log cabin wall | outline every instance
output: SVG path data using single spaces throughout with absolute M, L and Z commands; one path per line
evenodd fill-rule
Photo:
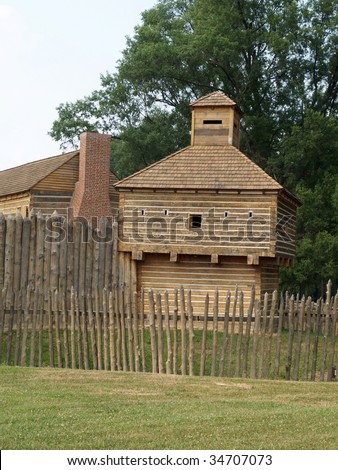
M 6 196 L 0 198 L 0 213 L 3 213 L 5 215 L 14 215 L 18 212 L 23 216 L 27 216 L 30 210 L 30 204 L 31 196 L 28 192 L 23 194 L 18 194 Z
M 271 296 L 274 290 L 278 289 L 279 281 L 279 267 L 276 263 L 274 264 L 268 261 L 263 261 L 260 267 L 261 287 L 261 293 L 263 297 L 266 291 Z
M 297 206 L 291 198 L 281 193 L 278 197 L 277 208 L 277 231 L 276 252 L 276 256 L 286 259 L 294 259 L 296 248 L 296 220 Z
M 230 255 L 238 255 L 275 256 L 276 194 L 265 194 L 257 192 L 250 192 L 238 194 L 207 192 L 134 192 L 120 192 L 120 247 L 121 251 L 167 252 L 174 251 L 178 253 Z M 191 227 L 195 216 L 201 216 L 201 229 Z
M 138 290 L 144 288 L 146 293 L 150 288 L 157 292 L 163 292 L 168 289 L 171 311 L 173 310 L 174 290 L 183 286 L 187 289 L 191 289 L 194 308 L 194 314 L 203 316 L 205 296 L 208 292 L 211 300 L 217 287 L 219 291 L 219 302 L 220 312 L 224 313 L 227 290 L 231 290 L 232 297 L 236 287 L 244 292 L 244 301 L 245 315 L 249 304 L 251 290 L 254 285 L 258 299 L 261 293 L 260 282 L 260 266 L 248 266 L 244 257 L 221 257 L 219 264 L 212 264 L 208 256 L 200 256 L 182 255 L 177 263 L 171 262 L 168 254 L 146 254 L 144 260 L 138 262 Z M 149 310 L 148 297 L 145 294 L 145 311 Z

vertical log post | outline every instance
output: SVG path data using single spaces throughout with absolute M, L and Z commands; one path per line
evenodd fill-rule
M 145 339 L 144 334 L 145 328 L 144 307 L 145 300 L 144 297 L 144 289 L 142 286 L 141 293 L 141 310 L 140 314 L 141 316 L 140 321 L 141 331 L 140 335 L 141 347 L 142 369 L 142 372 L 146 372 L 147 368 L 146 364 L 145 345 Z
M 242 377 L 245 378 L 247 377 L 247 369 L 248 359 L 249 349 L 250 337 L 251 327 L 252 315 L 254 307 L 255 297 L 255 288 L 253 285 L 251 292 L 250 302 L 247 315 L 246 329 L 245 332 L 244 351 L 243 358 Z
M 231 295 L 230 291 L 228 291 L 226 296 L 225 315 L 224 313 L 223 331 L 222 344 L 221 351 L 219 369 L 219 376 L 222 377 L 224 376 L 225 361 L 227 349 L 229 338 L 229 321 L 230 311 Z
M 232 375 L 232 362 L 234 345 L 235 333 L 235 327 L 236 315 L 238 299 L 238 286 L 236 285 L 234 296 L 234 300 L 233 305 L 231 321 L 231 327 L 230 336 L 229 347 L 228 362 L 227 367 L 226 376 L 229 377 Z
M 178 290 L 179 289 L 175 288 L 174 293 L 174 300 L 173 321 L 173 374 L 177 376 L 178 370 Z
M 117 370 L 116 369 L 116 355 L 115 332 L 115 304 L 114 293 L 110 291 L 109 296 L 109 333 L 110 355 L 110 369 L 113 371 Z M 97 360 L 96 363 L 97 365 Z
M 183 376 L 185 376 L 187 371 L 187 354 L 186 331 L 186 315 L 185 298 L 185 294 L 183 286 L 181 286 L 180 290 L 181 322 L 181 372 Z
M 150 289 L 148 293 L 149 297 L 149 305 L 150 315 L 149 319 L 150 335 L 151 342 L 152 364 L 152 372 L 157 374 L 158 370 L 158 356 L 156 342 L 155 318 L 155 312 L 154 297 L 152 289 Z
M 156 297 L 157 316 L 157 320 L 158 342 L 158 363 L 159 373 L 162 373 L 161 374 L 165 373 L 164 360 L 164 351 L 163 328 L 162 305 L 161 299 L 161 295 L 158 291 Z
M 218 334 L 218 324 L 219 302 L 219 293 L 217 288 L 214 293 L 213 317 L 213 334 L 212 353 L 211 376 L 215 376 L 216 374 L 216 364 L 217 356 Z
M 191 297 L 191 291 L 190 289 L 188 290 L 187 301 L 188 318 L 189 328 L 189 375 L 192 376 L 194 375 L 194 349 L 195 351 L 194 340 L 195 336 L 194 331 L 193 312 L 193 309 Z M 218 314 L 217 312 L 217 316 L 218 318 Z
M 165 327 L 166 331 L 167 347 L 167 351 L 166 372 L 168 374 L 172 374 L 173 356 L 172 344 L 171 340 L 170 321 L 169 299 L 168 291 L 166 289 L 164 293 L 165 305 Z
M 272 301 L 270 311 L 269 323 L 268 328 L 268 332 L 267 351 L 265 368 L 263 378 L 268 379 L 269 377 L 271 365 L 271 358 L 272 340 L 274 328 L 274 321 L 277 305 L 278 298 L 278 294 L 277 290 L 275 290 L 272 295 Z
M 303 296 L 301 300 L 300 308 L 299 310 L 298 327 L 296 343 L 295 364 L 293 374 L 293 380 L 296 381 L 299 379 L 299 372 L 300 364 L 301 350 L 302 342 L 303 330 L 303 326 L 305 311 L 305 297 Z
M 266 334 L 267 318 L 269 296 L 267 292 L 266 291 L 264 295 L 263 312 L 261 330 L 260 341 L 259 362 L 258 375 L 258 379 L 262 378 L 263 372 L 265 353 L 265 338 Z
M 209 295 L 207 292 L 205 299 L 204 313 L 203 320 L 202 342 L 201 347 L 200 369 L 200 376 L 204 376 L 205 375 L 206 355 L 207 333 L 208 326 L 209 304 Z
M 292 295 L 290 300 L 289 303 L 289 311 L 288 315 L 289 323 L 289 331 L 288 346 L 287 350 L 286 371 L 286 380 L 290 380 L 291 376 L 292 357 L 293 351 L 294 328 L 294 314 L 295 302 L 294 295 Z
M 257 354 L 258 348 L 259 334 L 259 330 L 261 314 L 261 304 L 259 300 L 256 300 L 254 307 L 255 318 L 254 325 L 253 343 L 252 350 L 251 364 L 250 371 L 250 378 L 252 379 L 256 378 L 256 372 Z

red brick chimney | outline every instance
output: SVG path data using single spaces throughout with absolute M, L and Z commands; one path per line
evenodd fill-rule
M 108 217 L 112 215 L 111 204 L 109 197 L 110 165 L 110 156 L 111 136 L 97 133 L 85 132 L 80 135 L 79 177 L 79 179 L 75 186 L 71 205 L 73 217 L 83 217 L 95 224 L 92 218 L 96 218 Z

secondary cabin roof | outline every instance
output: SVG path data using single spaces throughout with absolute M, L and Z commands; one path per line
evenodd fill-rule
M 235 147 L 231 146 L 197 146 L 193 145 L 185 148 L 122 180 L 114 185 L 118 189 L 168 189 L 235 190 L 282 190 L 282 186 Z
M 74 151 L 72 152 L 47 158 L 8 169 L 0 172 L 0 196 L 10 195 L 28 191 L 40 181 L 52 173 L 75 156 L 79 154 L 79 151 Z

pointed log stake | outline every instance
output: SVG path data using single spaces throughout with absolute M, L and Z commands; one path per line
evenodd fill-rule
M 212 355 L 211 376 L 215 376 L 216 374 L 216 364 L 217 354 L 218 332 L 218 324 L 219 302 L 219 293 L 217 288 L 214 293 L 213 317 L 213 334 Z
M 303 380 L 306 381 L 308 380 L 309 358 L 310 356 L 310 346 L 311 324 L 311 319 L 312 301 L 311 297 L 308 297 L 306 304 L 305 328 L 306 333 L 305 342 L 305 350 L 304 367 Z
M 250 302 L 247 315 L 246 329 L 245 332 L 244 351 L 243 358 L 242 377 L 245 378 L 247 377 L 247 366 L 248 362 L 249 346 L 250 342 L 251 324 L 253 311 L 254 307 L 255 297 L 255 288 L 253 285 L 251 292 Z
M 331 345 L 329 354 L 328 371 L 327 381 L 329 381 L 334 380 L 335 376 L 335 372 L 336 372 L 337 375 L 336 380 L 338 380 L 338 376 L 337 369 L 334 372 L 334 358 L 335 354 L 336 336 L 337 320 L 338 298 L 338 293 L 337 293 L 334 299 L 332 313 L 331 337 Z M 338 360 L 338 354 L 337 356 L 337 362 Z
M 140 336 L 141 346 L 141 350 L 142 368 L 142 372 L 146 372 L 147 370 L 146 360 L 145 349 L 145 339 L 144 334 L 145 328 L 144 307 L 144 301 L 145 303 L 144 294 L 144 289 L 142 286 L 141 293 L 141 316 L 140 320 L 141 326 L 141 332 Z
M 268 332 L 267 351 L 265 369 L 263 378 L 268 379 L 269 377 L 271 365 L 271 353 L 272 341 L 274 326 L 274 320 L 277 306 L 278 294 L 277 290 L 275 290 L 272 295 L 272 300 L 269 319 Z
M 279 309 L 278 312 L 279 312 L 278 323 L 277 332 L 276 343 L 275 360 L 274 375 L 273 373 L 275 381 L 278 378 L 280 365 L 281 340 L 281 338 L 283 325 L 284 309 L 284 297 L 281 293 Z
M 324 319 L 323 344 L 322 358 L 320 370 L 320 381 L 324 381 L 325 377 L 325 373 L 327 358 L 328 346 L 329 328 L 331 308 L 331 299 L 332 281 L 330 280 L 327 285 L 326 301 L 324 308 Z
M 178 290 L 179 289 L 175 288 L 174 293 L 174 301 L 173 322 L 173 374 L 177 375 L 178 371 L 178 324 L 177 326 L 178 320 Z
M 226 375 L 229 377 L 232 375 L 232 362 L 234 345 L 235 331 L 235 327 L 236 315 L 238 299 L 238 286 L 236 285 L 234 296 L 234 300 L 232 313 L 231 322 L 231 328 L 229 346 L 228 362 Z
M 180 291 L 180 295 L 181 317 L 181 344 L 182 348 L 181 355 L 181 371 L 182 375 L 186 375 L 187 369 L 187 358 L 186 325 L 186 318 L 187 318 L 186 314 L 185 297 L 185 293 L 184 288 L 185 287 L 181 286 Z
M 297 334 L 296 345 L 295 360 L 295 364 L 293 374 L 293 380 L 296 381 L 299 379 L 299 372 L 300 364 L 301 350 L 302 342 L 303 330 L 303 326 L 305 311 L 305 297 L 303 296 L 301 300 L 301 303 L 299 313 L 298 323 Z
M 267 292 L 266 291 L 264 297 L 263 310 L 262 323 L 261 327 L 260 344 L 259 360 L 258 377 L 259 379 L 262 378 L 263 372 L 265 353 L 265 338 L 266 334 L 267 316 L 268 308 L 269 296 Z
M 16 330 L 15 347 L 14 360 L 14 364 L 15 366 L 19 365 L 20 345 L 21 338 L 22 322 L 23 318 L 22 311 L 22 291 L 20 291 L 15 294 L 18 298 L 18 299 L 14 301 L 17 306 L 16 321 Z
M 159 373 L 163 374 L 165 372 L 164 363 L 164 352 L 163 331 L 162 310 L 161 294 L 158 292 L 156 296 L 157 312 L 157 325 L 158 337 L 158 359 Z
M 71 307 L 70 311 L 71 331 L 71 365 L 72 369 L 76 369 L 77 365 L 76 356 L 76 341 L 75 337 L 76 333 L 75 316 L 75 308 L 76 310 L 75 301 L 75 292 L 73 286 L 71 289 Z
M 189 330 L 189 375 L 192 376 L 194 375 L 194 340 L 195 336 L 194 332 L 193 315 L 193 309 L 191 297 L 191 291 L 190 289 L 188 290 L 187 301 L 188 316 Z
M 14 292 L 12 292 L 10 305 L 9 322 L 7 332 L 7 344 L 6 361 L 6 365 L 10 365 L 11 361 L 11 357 L 13 336 L 14 318 L 15 312 L 15 304 L 14 306 L 15 300 L 15 296 Z
M 154 297 L 152 289 L 150 289 L 148 293 L 149 297 L 149 302 L 150 316 L 149 320 L 150 334 L 151 342 L 152 364 L 152 372 L 154 373 L 158 373 L 158 356 L 156 342 L 155 318 L 155 312 Z
M 89 292 L 87 295 L 88 323 L 88 325 L 90 333 L 91 343 L 92 361 L 93 369 L 96 370 L 98 369 L 97 348 L 96 342 L 95 325 L 93 311 L 93 300 L 92 296 Z
M 244 298 L 243 291 L 241 291 L 239 295 L 239 318 L 238 333 L 236 349 L 236 356 L 235 373 L 235 377 L 239 377 L 240 375 L 241 360 L 242 346 L 243 331 L 244 309 Z
M 81 294 L 81 313 L 82 311 L 81 318 L 81 323 L 83 343 L 83 361 L 85 370 L 89 370 L 90 368 L 89 355 L 88 334 L 87 308 L 86 307 L 86 297 L 84 291 L 82 291 Z
M 208 326 L 209 304 L 209 295 L 207 292 L 205 299 L 204 315 L 203 320 L 202 344 L 201 347 L 200 369 L 200 376 L 204 376 L 205 374 L 206 353 L 207 333 Z
M 226 297 L 226 301 L 224 318 L 223 327 L 223 335 L 221 352 L 219 368 L 219 376 L 222 377 L 224 376 L 225 361 L 228 343 L 229 337 L 229 319 L 230 311 L 231 295 L 230 291 L 228 291 Z
M 65 364 L 65 368 L 69 368 L 70 364 L 69 359 L 69 349 L 68 328 L 68 313 L 66 303 L 66 286 L 64 283 L 64 286 L 61 297 L 62 308 L 63 324 L 63 335 Z
M 134 346 L 135 366 L 135 370 L 136 372 L 140 372 L 140 353 L 139 336 L 138 315 L 138 297 L 136 289 L 133 293 L 132 312 L 133 328 Z
M 79 369 L 83 369 L 83 364 L 82 343 L 83 345 L 82 334 L 81 322 L 80 313 L 80 308 L 78 294 L 75 290 L 75 295 L 76 321 L 76 325 L 78 333 L 77 337 L 78 361 L 78 365 Z
M 47 293 L 48 299 L 47 297 L 48 313 L 48 323 L 49 343 L 49 353 L 50 367 L 54 367 L 54 355 L 53 334 L 53 320 L 52 299 L 52 295 L 50 290 L 49 289 Z
M 100 302 L 100 298 L 98 286 L 96 286 L 95 289 L 95 321 L 96 325 L 97 345 L 98 366 L 98 370 L 102 370 L 103 369 L 102 348 L 102 324 L 101 319 Z
M 259 330 L 261 314 L 261 304 L 259 300 L 256 300 L 254 307 L 255 318 L 254 325 L 253 343 L 252 350 L 251 364 L 250 371 L 250 378 L 253 378 L 252 379 L 256 378 L 256 370 L 257 354 L 258 348 L 259 334 Z
M 45 315 L 44 300 L 44 296 L 43 291 L 38 289 L 39 294 L 39 321 L 38 330 L 39 328 L 38 335 L 38 366 L 41 367 L 43 366 L 43 349 L 44 327 L 44 319 Z
M 173 353 L 172 346 L 171 338 L 170 325 L 170 320 L 169 301 L 169 297 L 168 292 L 166 289 L 164 293 L 165 305 L 165 327 L 166 331 L 167 347 L 167 351 L 166 372 L 168 374 L 172 374 Z
M 114 292 L 110 292 L 109 295 L 109 334 L 110 356 L 110 370 L 115 371 L 116 369 L 116 355 L 115 332 L 115 310 L 114 312 L 115 305 Z M 94 356 L 94 348 L 93 350 L 93 358 Z M 93 346 L 93 340 L 92 342 L 92 348 Z M 95 347 L 96 349 L 96 345 L 95 343 Z M 97 359 L 96 362 L 97 364 Z
M 288 315 L 289 323 L 289 335 L 287 352 L 286 369 L 286 380 L 290 380 L 291 376 L 292 357 L 293 353 L 293 349 L 294 329 L 294 312 L 295 302 L 294 295 L 292 295 L 289 304 L 289 311 Z
M 4 335 L 5 315 L 5 307 L 6 299 L 7 295 L 6 288 L 3 288 L 0 293 L 0 365 L 2 362 L 2 357 L 3 343 Z
M 30 349 L 30 367 L 34 367 L 35 357 L 35 338 L 37 322 L 38 306 L 38 292 L 39 291 L 35 290 L 34 295 L 34 301 L 32 319 L 32 323 Z
M 110 367 L 109 364 L 109 346 L 108 325 L 108 297 L 107 290 L 105 287 L 103 290 L 103 332 L 104 354 L 104 370 L 108 371 Z
M 316 377 L 317 361 L 318 351 L 318 347 L 320 334 L 322 319 L 323 306 L 323 302 L 320 298 L 318 302 L 317 300 L 316 314 L 315 327 L 315 336 L 313 345 L 312 360 L 311 381 L 315 381 Z
M 62 354 L 61 347 L 60 326 L 59 305 L 59 297 L 58 292 L 56 289 L 54 292 L 54 307 L 55 329 L 56 348 L 57 352 L 57 360 L 58 368 L 62 368 Z

